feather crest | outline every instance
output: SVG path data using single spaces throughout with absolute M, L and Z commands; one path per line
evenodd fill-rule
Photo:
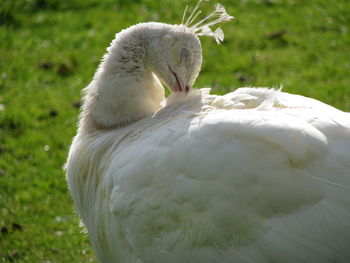
M 196 5 L 192 12 L 186 20 L 186 22 L 184 23 L 188 6 L 186 6 L 184 13 L 182 17 L 182 24 L 192 30 L 195 35 L 200 36 L 206 36 L 213 37 L 219 45 L 224 39 L 224 32 L 220 27 L 213 31 L 210 27 L 220 23 L 225 22 L 231 21 L 234 17 L 229 15 L 226 10 L 224 6 L 219 3 L 215 5 L 215 10 L 210 14 L 195 24 L 191 25 L 197 18 L 201 13 L 199 9 L 201 2 L 209 2 L 209 0 L 198 0 Z

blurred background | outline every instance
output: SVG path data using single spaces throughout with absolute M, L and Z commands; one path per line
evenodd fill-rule
M 0 0 L 0 230 L 0 262 L 96 262 L 94 254 L 74 212 L 71 199 L 68 193 L 63 168 L 71 140 L 75 133 L 80 103 L 80 91 L 89 83 L 102 56 L 114 35 L 122 29 L 140 22 L 155 21 L 170 23 L 180 23 L 183 11 L 187 2 L 193 8 L 195 1 L 149 0 Z M 350 2 L 346 0 L 331 1 L 327 0 L 224 0 L 220 1 L 236 19 L 222 26 L 226 39 L 219 47 L 211 38 L 202 38 L 204 61 L 202 71 L 194 87 L 211 86 L 214 93 L 222 94 L 243 86 L 283 86 L 286 92 L 296 93 L 315 98 L 343 110 L 350 111 Z M 215 0 L 202 5 L 205 9 L 212 10 Z

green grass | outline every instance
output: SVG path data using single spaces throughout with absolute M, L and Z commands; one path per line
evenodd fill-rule
M 0 102 L 4 107 L 0 114 L 0 262 L 94 262 L 95 258 L 85 235 L 81 233 L 67 189 L 63 170 L 68 148 L 75 133 L 78 108 L 72 105 L 80 100 L 80 90 L 88 84 L 103 53 L 116 32 L 138 22 L 156 20 L 172 23 L 180 21 L 185 2 L 146 0 L 142 1 L 56 0 L 0 0 Z M 236 18 L 234 22 L 223 25 L 227 40 L 219 47 L 213 40 L 203 38 L 204 58 L 203 69 L 196 84 L 197 87 L 212 86 L 215 93 L 224 93 L 241 86 L 276 86 L 283 84 L 285 91 L 313 97 L 344 110 L 350 111 L 350 32 L 350 4 L 348 0 L 339 0 L 331 3 L 327 0 L 237 0 L 233 1 L 221 1 Z

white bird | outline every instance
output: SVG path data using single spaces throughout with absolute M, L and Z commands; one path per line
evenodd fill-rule
M 197 36 L 202 34 L 223 37 L 219 31 L 208 31 L 207 23 L 199 34 L 189 24 L 171 25 L 160 23 L 142 23 L 129 28 L 116 35 L 85 93 L 78 132 L 72 143 L 67 164 L 67 179 L 76 209 L 87 230 L 92 245 L 101 263 L 268 263 L 272 262 L 287 263 L 345 263 L 350 262 L 350 115 L 313 99 L 264 88 L 242 88 L 222 96 L 211 95 L 208 89 L 193 90 L 192 87 L 199 73 L 202 61 L 200 41 Z M 166 100 L 161 82 L 171 89 L 171 96 Z

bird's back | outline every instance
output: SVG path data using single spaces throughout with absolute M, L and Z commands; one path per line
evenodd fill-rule
M 272 90 L 247 88 L 222 96 L 208 95 L 204 89 L 183 102 L 177 101 L 160 111 L 155 116 L 125 128 L 114 140 L 112 133 L 105 137 L 109 148 L 105 152 L 96 171 L 100 177 L 93 201 L 100 210 L 89 209 L 83 220 L 87 226 L 92 242 L 104 262 L 218 262 L 222 263 L 275 262 L 287 263 L 302 262 L 350 262 L 350 224 L 350 126 L 349 115 L 317 101 Z

